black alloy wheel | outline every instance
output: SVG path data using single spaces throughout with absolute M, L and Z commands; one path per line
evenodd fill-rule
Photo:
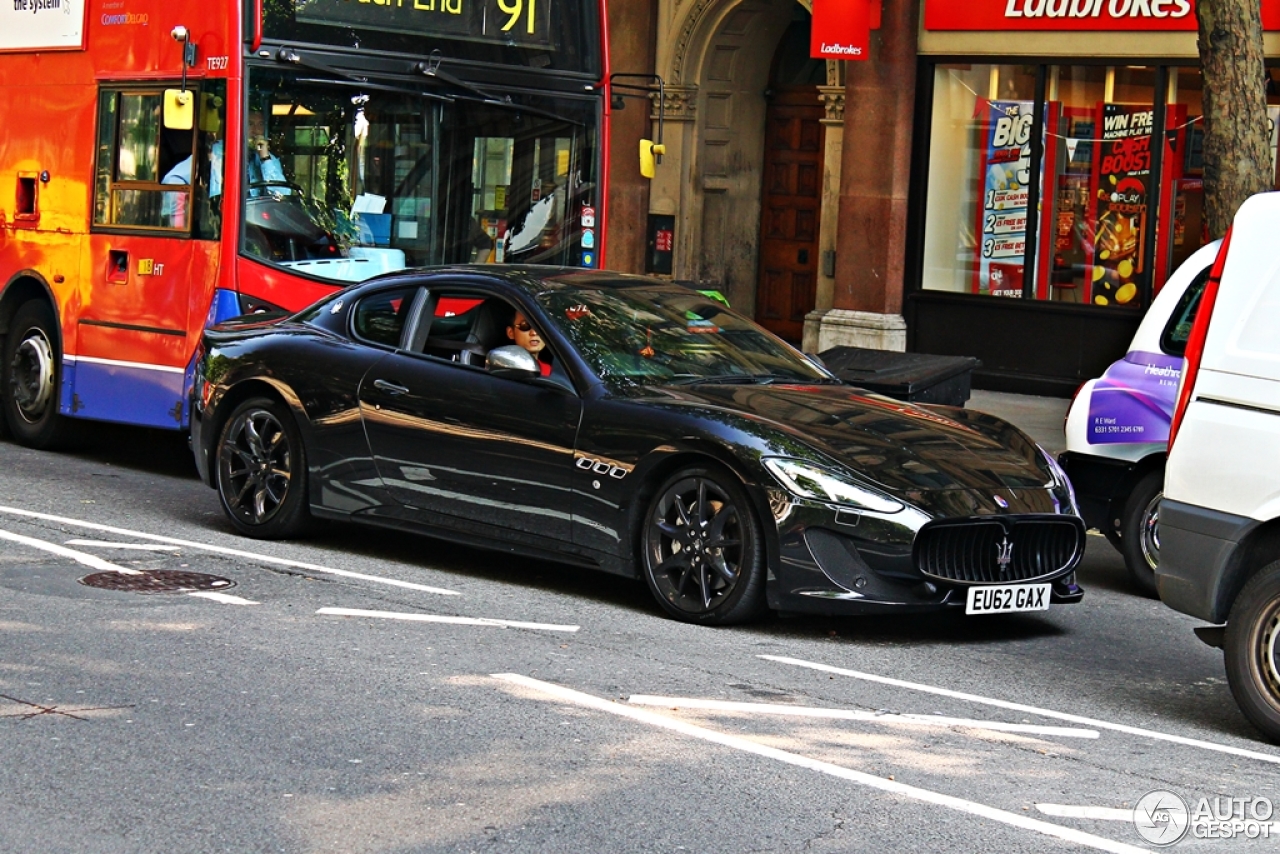
M 1125 502 L 1122 518 L 1120 550 L 1124 557 L 1127 569 L 1135 586 L 1145 595 L 1153 598 L 1157 596 L 1155 570 L 1159 562 L 1160 541 L 1159 536 L 1159 508 L 1163 487 L 1163 471 L 1152 471 L 1143 476 L 1137 483 Z
M 1249 720 L 1271 741 L 1280 743 L 1280 560 L 1265 567 L 1246 583 L 1231 607 L 1224 642 L 1224 656 L 1229 686 L 1239 706 Z
M 37 449 L 51 449 L 67 443 L 72 438 L 74 426 L 69 419 L 59 413 L 60 355 L 57 344 L 57 317 L 44 301 L 34 300 L 23 304 L 16 313 L 6 336 L 3 357 L 3 398 L 4 419 L 11 433 L 20 444 Z
M 248 536 L 264 539 L 287 538 L 304 534 L 310 526 L 304 447 L 292 414 L 284 404 L 268 398 L 253 398 L 242 403 L 233 411 L 220 437 L 217 449 L 217 487 L 224 511 L 238 530 Z
M 758 615 L 764 607 L 764 577 L 762 536 L 745 492 L 734 476 L 717 468 L 699 467 L 678 471 L 659 488 L 646 513 L 642 538 L 642 564 L 647 582 L 656 599 L 670 615 L 687 622 L 719 625 L 746 621 Z

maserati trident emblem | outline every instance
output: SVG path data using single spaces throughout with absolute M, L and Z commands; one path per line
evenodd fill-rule
M 1000 572 L 1003 574 L 1007 572 L 1012 559 L 1012 552 L 1013 544 L 1006 534 L 1001 542 L 997 544 L 997 552 L 996 563 Z

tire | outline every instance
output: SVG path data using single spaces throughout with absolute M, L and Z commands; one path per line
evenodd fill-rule
M 1142 477 L 1126 499 L 1123 512 L 1119 547 L 1132 581 L 1136 588 L 1145 595 L 1153 598 L 1157 596 L 1155 569 L 1159 561 L 1159 505 L 1163 488 L 1163 471 L 1152 471 Z
M 306 456 L 301 437 L 292 413 L 282 402 L 259 396 L 243 402 L 232 412 L 220 436 L 216 450 L 217 489 L 223 509 L 234 526 L 243 534 L 257 539 L 285 539 L 306 534 L 311 526 L 307 492 Z
M 20 306 L 5 337 L 3 356 L 3 388 L 0 394 L 3 404 L 3 417 L 9 431 L 17 442 L 28 447 L 48 450 L 67 444 L 74 438 L 76 424 L 58 412 L 61 380 L 61 356 L 58 346 L 58 323 L 53 311 L 44 301 L 32 300 Z
M 763 540 L 758 523 L 744 488 L 734 476 L 719 467 L 699 466 L 679 470 L 660 486 L 646 511 L 639 539 L 641 564 L 648 587 L 664 610 L 677 619 L 694 624 L 721 625 L 744 622 L 758 616 L 764 609 L 765 574 Z
M 1247 583 L 1232 605 L 1225 634 L 1224 655 L 1229 686 L 1244 715 L 1270 740 L 1280 744 L 1280 561 L 1275 561 L 1264 568 Z

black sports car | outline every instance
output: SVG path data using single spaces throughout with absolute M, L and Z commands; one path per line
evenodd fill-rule
M 971 613 L 1034 610 L 1082 598 L 1073 576 L 1086 539 L 1069 483 L 1053 459 L 1008 422 L 962 409 L 911 405 L 846 386 L 817 363 L 714 299 L 679 285 L 621 274 L 528 267 L 455 267 L 394 273 L 344 290 L 291 317 L 232 321 L 206 331 L 193 388 L 193 441 L 198 468 L 238 530 L 252 537 L 300 536 L 316 518 L 362 521 L 644 578 L 667 613 L 694 623 L 742 622 L 768 607 L 785 612 L 859 613 L 960 607 Z

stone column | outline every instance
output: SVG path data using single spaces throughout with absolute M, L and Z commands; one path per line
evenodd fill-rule
M 822 319 L 833 307 L 835 277 L 827 274 L 826 258 L 838 248 L 837 233 L 843 149 L 845 90 L 842 85 L 819 87 L 820 99 L 825 108 L 825 117 L 821 120 L 824 127 L 824 161 L 819 240 L 820 263 L 816 283 L 815 308 L 805 318 L 802 347 L 805 352 L 818 352 L 820 345 Z
M 869 60 L 847 63 L 845 129 L 841 180 L 836 271 L 832 308 L 822 315 L 816 350 L 843 345 L 903 351 L 906 345 L 906 325 L 901 313 L 903 300 L 908 188 L 910 175 L 917 53 L 919 4 L 914 2 L 885 2 L 881 29 L 873 34 Z

